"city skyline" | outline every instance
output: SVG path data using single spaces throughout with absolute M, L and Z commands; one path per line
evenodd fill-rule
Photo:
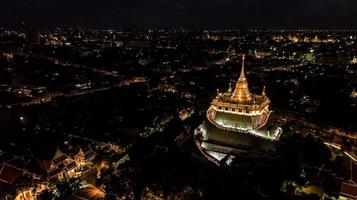
M 176 200 L 245 199 L 280 200 L 357 199 L 357 0 L 269 0 L 133 0 L 129 1 L 107 0 L 1 0 L 0 7 L 0 200 L 66 200 L 87 199 L 104 200 L 135 199 Z

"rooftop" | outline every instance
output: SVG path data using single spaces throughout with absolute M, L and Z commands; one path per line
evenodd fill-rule
M 265 87 L 264 87 L 261 95 L 258 95 L 250 93 L 248 84 L 246 76 L 245 77 L 244 64 L 245 56 L 243 56 L 242 61 L 242 66 L 240 74 L 234 90 L 232 92 L 232 88 L 230 84 L 228 91 L 224 93 L 218 93 L 217 97 L 213 100 L 213 103 L 218 104 L 226 103 L 227 104 L 231 104 L 230 107 L 233 105 L 240 106 L 259 106 L 263 104 L 265 104 L 264 105 L 269 103 L 269 99 L 266 95 L 265 91 Z

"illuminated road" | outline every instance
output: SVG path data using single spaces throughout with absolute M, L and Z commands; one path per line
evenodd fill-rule
M 304 134 L 305 133 L 310 133 L 324 141 L 324 143 L 328 146 L 333 150 L 341 151 L 347 156 L 355 162 L 357 162 L 357 156 L 355 152 L 357 152 L 357 146 L 352 144 L 350 150 L 346 150 L 346 149 L 342 144 L 345 139 L 348 139 L 355 143 L 357 142 L 357 137 L 355 133 L 342 130 L 342 129 L 330 126 L 320 126 L 309 121 L 295 113 L 287 111 L 281 111 L 278 115 L 279 119 L 285 122 L 290 121 L 296 121 L 301 129 L 300 133 Z
M 28 58 L 42 58 L 47 60 L 56 65 L 60 65 L 64 67 L 68 67 L 85 69 L 93 72 L 102 74 L 102 75 L 114 77 L 118 77 L 120 76 L 116 73 L 101 69 L 90 66 L 85 65 L 68 61 L 64 61 L 57 58 L 52 57 L 40 56 L 35 54 L 23 53 L 16 53 L 16 55 Z
M 134 78 L 133 79 L 129 79 L 121 82 L 117 84 L 110 85 L 97 88 L 90 89 L 84 90 L 74 90 L 67 93 L 59 92 L 57 92 L 49 93 L 43 96 L 31 99 L 31 100 L 14 104 L 5 105 L 5 107 L 11 108 L 17 106 L 22 106 L 26 107 L 36 105 L 44 104 L 50 102 L 55 98 L 60 97 L 66 97 L 66 98 L 85 95 L 90 94 L 94 94 L 100 92 L 107 91 L 112 89 L 130 85 L 132 84 L 141 83 L 146 83 L 146 80 L 142 79 Z
M 307 120 L 303 117 L 296 113 L 288 111 L 283 110 L 279 110 L 275 108 L 273 109 L 277 111 L 278 111 L 278 118 L 284 122 L 289 121 L 295 121 L 301 125 L 307 128 L 315 131 L 319 133 L 320 134 L 316 136 L 322 137 L 337 136 L 343 138 L 349 139 L 354 141 L 357 142 L 357 134 L 353 132 L 349 132 L 344 130 L 343 129 L 331 126 L 321 126 L 311 122 L 311 121 Z

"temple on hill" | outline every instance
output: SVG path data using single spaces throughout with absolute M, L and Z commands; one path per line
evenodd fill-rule
M 273 120 L 272 113 L 269 109 L 269 105 L 270 101 L 266 94 L 264 86 L 261 94 L 252 94 L 249 90 L 248 82 L 245 74 L 244 63 L 245 57 L 243 56 L 240 75 L 234 89 L 230 86 L 227 92 L 223 93 L 218 92 L 216 98 L 212 101 L 210 106 L 206 113 L 206 119 L 195 131 L 195 141 L 200 150 L 209 158 L 213 161 L 218 162 L 229 155 L 235 155 L 243 151 L 255 149 L 274 150 L 274 141 L 278 140 L 282 130 Z

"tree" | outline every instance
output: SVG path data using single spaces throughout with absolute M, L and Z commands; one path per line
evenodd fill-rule
M 319 167 L 323 164 L 328 162 L 331 157 L 331 153 L 327 146 L 319 139 L 310 134 L 304 136 L 300 134 L 294 132 L 290 132 L 283 135 L 279 142 L 277 144 L 276 148 L 281 158 L 287 177 L 294 180 L 298 180 L 300 175 L 303 168 Z
M 47 189 L 46 189 L 42 191 L 37 197 L 38 200 L 53 200 L 55 199 L 55 195 L 54 194 L 51 190 Z
M 130 182 L 130 181 L 127 177 L 121 176 L 111 176 L 110 180 L 109 181 L 106 185 L 105 190 L 106 190 L 106 194 L 105 199 L 108 200 L 113 200 L 119 198 L 125 197 L 125 199 L 132 199 L 132 188 Z
M 57 188 L 59 195 L 59 199 L 63 199 L 70 196 L 71 195 L 76 192 L 80 189 L 80 180 L 78 179 L 73 178 L 71 179 L 60 181 L 56 184 L 56 188 Z

